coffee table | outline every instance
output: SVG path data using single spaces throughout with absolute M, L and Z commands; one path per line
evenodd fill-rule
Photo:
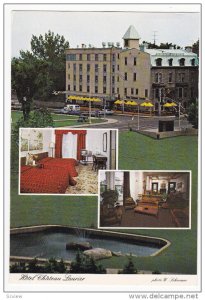
M 139 203 L 134 209 L 135 212 L 138 213 L 150 215 L 154 216 L 158 216 L 158 212 L 159 210 L 158 205 L 150 203 Z

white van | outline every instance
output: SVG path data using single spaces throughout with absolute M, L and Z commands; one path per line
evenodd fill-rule
M 75 104 L 67 104 L 64 108 L 64 110 L 69 112 L 72 111 L 80 111 L 80 106 Z

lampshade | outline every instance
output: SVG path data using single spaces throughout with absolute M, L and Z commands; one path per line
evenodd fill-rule
M 50 148 L 52 149 L 55 148 L 55 143 L 54 142 L 50 142 L 49 147 Z

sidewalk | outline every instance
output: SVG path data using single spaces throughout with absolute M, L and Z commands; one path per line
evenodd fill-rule
M 101 126 L 103 124 L 111 124 L 116 123 L 119 121 L 115 119 L 105 119 L 106 121 L 98 123 L 94 123 L 85 122 L 81 124 L 77 125 L 67 126 L 64 127 L 73 127 L 73 128 L 77 127 L 81 128 L 79 127 L 86 127 L 95 125 L 96 126 Z M 92 122 L 92 118 L 91 121 Z

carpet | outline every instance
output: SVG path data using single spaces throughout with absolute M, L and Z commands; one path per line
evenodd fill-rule
M 65 193 L 68 194 L 97 194 L 98 192 L 98 172 L 92 170 L 92 164 L 84 165 L 80 164 L 76 167 L 77 173 L 78 171 L 78 176 L 74 178 L 77 183 L 75 186 L 70 186 L 67 188 Z

